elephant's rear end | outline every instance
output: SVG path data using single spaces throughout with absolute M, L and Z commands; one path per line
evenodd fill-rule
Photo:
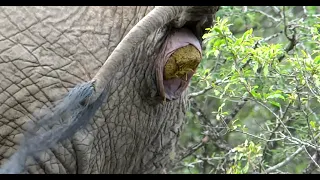
M 123 37 L 152 7 L 1 7 L 0 18 L 0 144 L 0 161 L 3 165 L 19 147 L 20 141 L 23 137 L 22 132 L 26 131 L 25 122 L 36 119 L 32 116 L 41 108 L 51 106 L 77 84 L 88 81 L 92 78 Z M 32 173 L 83 173 L 104 172 L 101 167 L 94 168 L 95 164 L 101 164 L 94 157 L 100 157 L 102 162 L 109 163 L 101 157 L 102 152 L 91 152 L 99 146 L 109 147 L 108 142 L 103 142 L 102 137 L 97 137 L 97 133 L 92 132 L 97 128 L 90 127 L 106 121 L 100 111 L 88 129 L 90 133 L 79 132 L 72 140 L 68 140 L 40 155 L 38 159 L 33 160 L 29 158 L 27 172 Z M 92 145 L 95 138 L 100 145 Z
M 112 72 L 106 72 L 108 91 L 104 102 L 88 125 L 73 136 L 54 147 L 33 157 L 28 158 L 25 173 L 163 173 L 173 157 L 172 153 L 177 143 L 186 110 L 186 88 L 193 73 L 185 73 L 186 80 L 179 77 L 171 81 L 163 79 L 163 72 L 171 41 L 180 32 L 189 37 L 185 41 L 189 44 L 196 44 L 194 48 L 201 52 L 200 48 L 202 31 L 197 30 L 199 24 L 203 19 L 200 12 L 200 18 L 190 17 L 197 13 L 185 11 L 176 21 L 171 22 L 148 35 L 141 43 L 136 45 L 134 52 L 130 53 L 122 59 L 109 62 Z M 39 120 L 35 115 L 40 114 L 43 107 L 51 107 L 72 88 L 79 84 L 89 81 L 93 78 L 122 39 L 153 7 L 1 7 L 0 17 L 0 165 L 2 165 L 16 152 L 23 137 L 22 133 L 26 131 L 26 122 Z M 179 44 L 171 47 L 179 48 L 186 45 Z M 210 20 L 208 13 L 202 16 Z M 176 90 L 171 90 L 174 85 Z M 61 115 L 62 119 L 67 118 Z M 179 84 L 169 84 L 173 82 Z

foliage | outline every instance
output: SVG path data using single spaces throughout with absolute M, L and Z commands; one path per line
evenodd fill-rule
M 319 7 L 273 7 L 222 7 L 217 15 L 215 25 L 207 29 L 208 33 L 203 36 L 206 48 L 203 54 L 203 59 L 192 80 L 189 94 L 190 104 L 190 110 L 187 114 L 187 121 L 180 140 L 180 146 L 172 173 L 230 173 L 234 174 L 255 173 L 320 173 L 320 154 L 318 155 L 320 131 L 319 113 L 320 89 L 320 30 Z

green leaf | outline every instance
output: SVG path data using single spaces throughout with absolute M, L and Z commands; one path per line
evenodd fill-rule
M 206 33 L 201 37 L 204 39 L 206 39 L 213 36 L 215 34 L 213 33 Z
M 214 92 L 215 96 L 218 96 L 220 93 L 218 90 L 214 89 Z
M 225 43 L 224 39 L 218 39 L 214 42 L 213 47 L 220 49 L 219 48 L 221 44 L 225 44 Z
M 225 102 L 224 101 L 218 109 L 218 112 L 222 112 L 222 108 L 225 106 Z
M 301 50 L 302 53 L 304 57 L 307 57 L 308 56 L 306 52 L 303 50 Z
M 252 91 L 251 89 L 251 93 L 253 97 L 257 99 L 261 99 L 261 94 L 259 93 L 255 93 L 257 92 L 253 89 Z
M 221 119 L 219 114 L 216 115 L 216 120 L 219 121 Z
M 224 89 L 224 93 L 227 91 L 231 84 L 232 83 L 228 83 L 225 87 Z
M 270 104 L 275 106 L 279 108 L 281 107 L 280 103 L 273 101 L 269 101 Z
M 248 146 L 248 140 L 246 139 L 244 143 L 244 146 Z
M 212 28 L 215 29 L 213 30 L 217 32 L 221 35 L 223 35 L 222 31 L 220 31 L 222 30 L 217 27 Z
M 249 163 L 248 161 L 243 169 L 243 173 L 247 173 L 249 169 Z
M 269 70 L 267 65 L 266 64 L 263 68 L 263 75 L 266 76 L 269 74 Z
M 279 98 L 285 100 L 285 97 L 283 95 L 279 94 L 274 94 L 267 96 L 266 100 L 267 99 L 275 99 Z
M 315 56 L 314 62 L 315 64 L 319 64 L 320 62 L 320 55 L 316 57 Z
M 253 68 L 254 73 L 258 73 L 257 72 L 259 66 L 260 65 L 256 62 L 253 67 Z
M 310 121 L 310 126 L 315 129 L 316 129 L 316 122 L 314 121 Z
M 218 57 L 220 52 L 219 50 L 215 50 L 214 53 L 215 57 Z
M 242 38 L 243 40 L 247 40 L 248 36 L 251 35 L 252 35 L 253 29 L 252 28 L 248 30 L 243 34 Z
M 232 128 L 232 130 L 236 130 L 238 126 L 237 125 L 233 125 Z
M 238 146 L 234 148 L 236 151 L 240 152 L 245 152 L 246 148 L 242 146 Z M 242 153 L 239 154 L 241 155 Z
M 241 82 L 245 84 L 246 84 L 246 82 L 245 78 L 240 77 L 239 80 Z

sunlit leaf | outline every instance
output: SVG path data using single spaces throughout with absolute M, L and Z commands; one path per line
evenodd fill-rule
M 319 64 L 320 62 L 320 56 L 318 56 L 314 58 L 314 62 L 315 64 Z
M 316 122 L 314 121 L 310 121 L 310 126 L 315 129 L 316 129 Z
M 243 169 L 243 173 L 247 173 L 249 169 L 249 163 L 248 161 Z
M 266 64 L 263 68 L 263 75 L 266 76 L 269 74 L 269 68 Z
M 223 35 L 222 31 L 220 31 L 222 30 L 217 27 L 214 27 L 213 30 L 217 32 L 222 35 Z
M 275 99 L 279 98 L 285 100 L 285 97 L 283 95 L 279 94 L 272 94 L 268 96 L 267 95 L 266 99 Z
M 243 40 L 247 40 L 248 36 L 250 36 L 252 33 L 253 29 L 252 28 L 248 30 L 243 34 L 242 38 Z
M 269 103 L 275 106 L 280 108 L 281 107 L 280 103 L 273 101 L 269 101 Z

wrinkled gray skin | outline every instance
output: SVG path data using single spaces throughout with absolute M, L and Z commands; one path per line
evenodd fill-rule
M 34 113 L 45 107 L 51 106 L 78 84 L 89 81 L 93 78 L 122 39 L 154 7 L 128 7 L 0 7 L 0 167 L 16 152 L 23 137 L 27 122 L 31 120 L 35 121 Z M 119 60 L 115 63 L 111 59 L 109 64 L 118 65 L 103 73 L 110 89 L 104 103 L 84 130 L 79 131 L 71 138 L 46 151 L 39 154 L 37 158 L 27 158 L 25 173 L 165 173 L 165 167 L 170 163 L 170 153 L 174 151 L 183 122 L 187 104 L 184 91 L 172 101 L 162 102 L 165 96 L 158 85 L 162 83 L 159 74 L 159 67 L 163 67 L 164 46 L 167 38 L 176 28 L 188 27 L 200 41 L 203 31 L 198 30 L 209 26 L 217 7 L 212 7 L 210 13 L 195 8 L 189 7 L 178 15 L 174 20 L 153 32 L 141 41 L 132 52 L 126 52 L 131 56 Z

